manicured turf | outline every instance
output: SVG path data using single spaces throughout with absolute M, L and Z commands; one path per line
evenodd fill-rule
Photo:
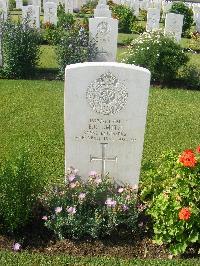
M 168 149 L 175 149 L 176 151 L 180 151 L 186 148 L 193 148 L 200 143 L 200 122 L 199 115 L 200 109 L 199 105 L 200 97 L 200 91 L 190 91 L 173 88 L 173 89 L 166 88 L 164 89 L 155 88 L 151 90 L 150 95 L 146 130 L 144 150 L 144 159 L 147 160 L 151 158 L 154 158 L 162 152 Z
M 64 82 L 56 81 L 0 80 L 0 97 L 1 101 L 0 110 L 0 137 L 0 160 L 7 158 L 13 158 L 23 150 L 29 149 L 35 167 L 41 166 L 50 180 L 57 180 L 57 178 L 63 176 L 64 170 L 64 136 L 63 113 L 63 100 Z M 154 158 L 163 151 L 173 148 L 179 152 L 183 149 L 195 147 L 200 141 L 200 121 L 199 117 L 200 109 L 200 91 L 190 91 L 173 88 L 174 89 L 168 89 L 152 88 L 150 92 L 148 115 L 145 139 L 144 152 L 144 161 Z
M 57 266 L 64 266 L 68 265 L 73 266 L 77 265 L 82 266 L 127 266 L 131 265 L 138 266 L 160 266 L 158 265 L 167 266 L 200 266 L 200 260 L 196 259 L 186 260 L 142 260 L 138 259 L 124 260 L 118 258 L 100 257 L 88 257 L 83 258 L 62 256 L 50 256 L 38 254 L 30 254 L 25 252 L 20 254 L 14 254 L 10 252 L 0 252 L 0 265 L 13 266 L 11 265 L 28 266 L 44 266 L 48 265 Z
M 40 49 L 41 52 L 39 64 L 39 68 L 46 69 L 56 69 L 58 67 L 56 55 L 55 51 L 55 47 L 53 46 L 46 45 L 42 45 Z
M 64 165 L 63 158 L 64 154 L 63 125 L 63 82 L 53 81 L 30 81 L 22 80 L 18 81 L 10 80 L 0 80 L 0 97 L 1 101 L 0 108 L 0 137 L 0 160 L 4 158 L 13 158 L 23 151 L 29 149 L 35 167 L 42 167 L 45 173 L 54 179 L 55 178 L 63 174 Z

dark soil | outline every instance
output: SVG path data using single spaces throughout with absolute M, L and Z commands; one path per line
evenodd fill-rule
M 22 239 L 19 243 L 23 242 L 22 247 L 23 250 L 27 250 L 31 252 L 50 254 L 63 254 L 73 256 L 107 256 L 125 258 L 168 258 L 169 254 L 165 248 L 166 247 L 155 245 L 153 244 L 151 239 L 147 237 L 141 240 L 136 237 L 132 235 L 127 235 L 126 238 L 121 238 L 115 239 L 109 238 L 101 240 L 69 240 L 70 239 L 60 241 L 60 240 L 51 239 L 45 242 L 44 239 L 39 238 L 36 240 L 34 236 L 28 239 Z M 14 243 L 16 242 L 15 239 L 3 236 L 0 236 L 0 250 L 7 250 L 11 251 Z
M 131 234 L 125 231 L 121 230 L 114 235 L 108 237 L 100 240 L 93 240 L 89 239 L 81 240 L 72 240 L 68 239 L 64 240 L 58 240 L 54 237 L 52 233 L 45 229 L 41 223 L 35 223 L 34 225 L 30 225 L 20 234 L 16 237 L 6 236 L 0 235 L 0 250 L 7 250 L 11 251 L 14 243 L 19 242 L 22 246 L 22 250 L 25 250 L 36 253 L 53 254 L 63 254 L 73 256 L 105 256 L 118 257 L 126 259 L 131 258 L 169 258 L 170 254 L 165 246 L 161 246 L 154 244 L 150 235 L 146 233 L 145 229 L 141 230 L 137 235 Z M 189 251 L 186 257 L 197 257 L 197 249 L 193 248 L 189 250 Z

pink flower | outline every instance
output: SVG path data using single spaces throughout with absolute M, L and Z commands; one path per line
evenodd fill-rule
M 42 220 L 47 221 L 48 219 L 48 217 L 47 216 L 43 216 L 42 219 Z
M 71 182 L 75 179 L 75 175 L 72 175 L 72 174 L 68 176 L 69 183 L 70 182 Z
M 15 243 L 13 246 L 13 250 L 15 251 L 19 251 L 21 249 L 21 245 L 19 243 Z
M 55 210 L 56 215 L 57 214 L 61 212 L 62 211 L 62 207 L 56 207 Z
M 76 183 L 70 183 L 70 188 L 75 188 L 76 187 Z
M 116 205 L 116 201 L 110 198 L 108 198 L 105 202 L 105 204 L 109 207 L 115 207 Z
M 124 187 L 123 189 L 122 187 L 118 189 L 118 193 L 122 193 L 124 191 Z
M 133 191 L 134 190 L 138 190 L 138 185 L 136 184 L 132 186 Z
M 146 210 L 146 206 L 142 204 L 138 204 L 137 207 L 137 208 L 139 211 L 143 211 L 145 208 Z
M 124 204 L 125 205 L 122 205 L 123 212 L 124 211 L 126 211 L 130 208 L 128 206 Z
M 131 196 L 130 198 L 130 195 L 127 195 L 126 198 L 126 200 L 130 200 Z
M 99 177 L 97 177 L 94 181 L 98 186 L 102 181 L 103 180 Z
M 86 193 L 80 193 L 78 197 L 81 201 L 82 200 L 86 197 Z
M 95 171 L 90 171 L 89 174 L 89 176 L 95 176 L 93 177 L 97 176 L 97 172 Z
M 76 212 L 76 208 L 74 207 L 69 207 L 68 209 L 67 207 L 67 212 L 70 214 L 75 214 Z

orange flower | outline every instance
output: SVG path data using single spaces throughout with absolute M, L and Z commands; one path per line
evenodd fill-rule
M 200 153 L 200 145 L 199 145 L 196 150 L 197 153 Z
M 189 150 L 186 150 L 181 154 L 179 158 L 179 162 L 183 164 L 186 167 L 194 167 L 196 165 L 197 161 L 195 157 L 194 152 L 192 150 L 188 149 Z
M 191 216 L 191 212 L 188 207 L 185 207 L 180 210 L 178 215 L 180 220 L 185 220 L 185 221 L 189 220 L 190 216 Z

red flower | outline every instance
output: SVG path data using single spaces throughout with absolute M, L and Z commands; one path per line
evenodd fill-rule
M 185 221 L 189 220 L 190 216 L 191 216 L 191 212 L 188 207 L 185 207 L 180 210 L 178 215 L 180 220 L 185 220 Z
M 179 158 L 179 162 L 180 162 L 186 167 L 194 167 L 196 165 L 197 161 L 195 157 L 194 153 L 191 149 L 187 149 L 189 150 L 186 150 L 181 154 Z
M 196 150 L 197 153 L 200 153 L 200 145 L 199 145 Z

